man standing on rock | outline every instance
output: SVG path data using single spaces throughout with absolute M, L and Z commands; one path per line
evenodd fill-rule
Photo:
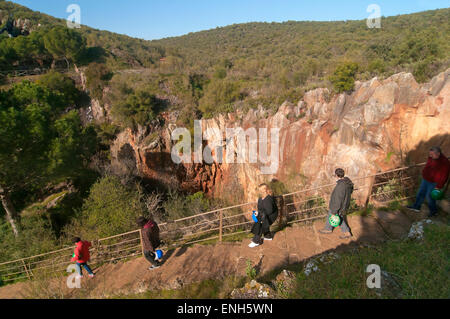
M 343 233 L 343 235 L 339 237 L 342 239 L 350 238 L 352 235 L 349 227 L 347 223 L 346 213 L 349 208 L 351 200 L 351 196 L 354 189 L 354 185 L 351 180 L 347 177 L 345 177 L 345 173 L 343 169 L 339 168 L 335 170 L 335 174 L 339 179 L 331 195 L 329 206 L 329 212 L 325 227 L 321 230 L 319 232 L 323 234 L 331 234 L 334 228 L 330 225 L 329 218 L 332 215 L 340 215 L 342 222 L 340 226 Z
M 450 163 L 446 156 L 444 155 L 439 147 L 435 146 L 429 149 L 429 157 L 425 167 L 423 170 L 422 175 L 423 179 L 418 192 L 414 205 L 406 207 L 416 212 L 420 212 L 420 209 L 426 197 L 428 203 L 430 212 L 428 216 L 432 217 L 437 215 L 437 207 L 435 199 L 432 198 L 431 194 L 434 189 L 443 189 L 448 179 L 450 170 Z
M 146 218 L 142 216 L 137 219 L 137 223 L 140 228 L 141 226 L 142 241 L 145 259 L 146 258 L 152 265 L 147 269 L 152 270 L 160 267 L 160 263 L 157 259 L 156 253 L 156 249 L 160 244 L 159 232 L 159 228 L 156 222 L 150 219 Z

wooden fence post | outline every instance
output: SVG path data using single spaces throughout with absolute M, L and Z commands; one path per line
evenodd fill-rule
M 143 242 L 142 237 L 143 239 L 142 235 L 142 231 L 143 230 L 139 229 L 140 243 L 142 252 L 142 256 L 145 257 L 144 250 Z
M 286 211 L 287 211 L 284 198 L 284 195 L 280 195 L 282 196 L 279 196 L 276 204 L 279 209 L 279 216 L 278 227 L 281 229 L 283 226 L 283 220 L 285 216 Z
M 369 182 L 369 186 L 367 198 L 365 202 L 364 208 L 367 209 L 371 199 L 371 197 L 373 190 L 373 186 L 375 183 L 375 177 L 372 177 Z
M 219 219 L 220 217 L 219 233 L 219 242 L 222 242 L 223 230 L 223 212 L 221 209 L 220 214 L 220 215 Z
M 24 268 L 29 280 L 31 280 L 31 278 L 25 263 L 23 259 L 21 260 Z

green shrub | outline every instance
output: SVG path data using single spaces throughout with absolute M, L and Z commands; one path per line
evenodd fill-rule
M 227 80 L 213 80 L 207 87 L 204 96 L 200 100 L 199 110 L 207 116 L 211 116 L 215 114 L 224 112 L 233 110 L 230 106 L 233 102 L 237 101 L 243 98 L 241 91 L 240 83 Z
M 56 95 L 57 94 L 62 98 L 60 103 L 67 107 L 67 106 L 71 106 L 76 105 L 79 101 L 81 97 L 81 92 L 76 88 L 75 83 L 71 78 L 67 77 L 60 73 L 55 71 L 51 71 L 41 77 L 40 77 L 37 83 L 42 86 L 47 88 Z
M 108 81 L 111 79 L 112 73 L 105 64 L 93 62 L 85 69 L 86 83 L 87 87 L 93 97 L 101 101 L 103 97 L 103 90 Z
M 145 88 L 140 88 L 135 91 L 131 89 L 131 91 L 124 101 L 119 100 L 113 103 L 111 111 L 114 120 L 117 125 L 134 129 L 139 125 L 146 125 L 156 118 L 159 113 L 165 108 L 165 102 L 157 97 Z
M 381 59 L 375 59 L 370 62 L 368 67 L 368 71 L 374 74 L 381 74 L 385 72 L 386 70 L 386 66 L 385 62 Z
M 55 60 L 64 58 L 68 64 L 70 60 L 76 62 L 81 58 L 84 52 L 86 45 L 86 40 L 78 31 L 68 28 L 64 26 L 55 26 L 51 28 L 51 29 L 44 33 L 43 37 L 45 49 L 52 55 Z
M 3 246 L 0 256 L 1 261 L 13 260 L 38 254 L 54 250 L 58 245 L 55 235 L 52 231 L 52 227 L 49 215 L 45 213 L 41 215 L 34 215 L 21 218 L 19 226 L 19 237 L 14 237 L 9 224 L 5 221 L 0 223 L 0 240 Z
M 213 209 L 214 205 L 208 198 L 206 198 L 203 192 L 198 192 L 192 195 L 188 195 L 186 196 L 172 189 L 169 189 L 168 196 L 167 200 L 163 203 L 163 207 L 166 212 L 167 219 L 171 221 L 185 217 L 191 216 L 197 214 Z
M 0 74 L 0 85 L 6 84 L 8 81 L 7 82 L 7 77 L 2 74 Z
M 227 74 L 227 73 L 226 69 L 222 68 L 218 68 L 218 70 L 217 68 L 214 74 L 214 77 L 218 79 L 222 79 L 226 78 Z
M 439 34 L 438 30 L 431 28 L 431 29 L 418 32 L 415 30 L 410 32 L 406 40 L 398 44 L 398 63 L 412 63 L 425 60 L 432 58 L 438 58 L 440 54 L 440 47 L 437 36 L 435 35 Z
M 197 100 L 201 98 L 203 96 L 203 92 L 205 87 L 209 82 L 209 80 L 207 76 L 203 74 L 194 74 L 196 73 L 189 75 L 188 79 L 189 85 L 189 89 L 190 87 L 192 97 Z
M 257 275 L 257 271 L 256 270 L 254 266 L 253 268 L 252 262 L 249 260 L 247 260 L 246 263 L 246 274 L 249 279 L 252 280 L 256 279 Z
M 81 210 L 73 223 L 66 228 L 66 233 L 69 237 L 76 235 L 87 238 L 94 239 L 106 237 L 130 231 L 136 229 L 136 218 L 147 213 L 141 199 L 139 193 L 124 186 L 117 177 L 112 176 L 108 176 L 101 179 L 93 185 L 90 191 L 89 197 L 85 200 Z
M 358 64 L 352 62 L 348 62 L 338 66 L 335 70 L 333 74 L 330 78 L 330 80 L 333 85 L 336 92 L 340 93 L 353 90 L 355 81 L 355 78 L 359 68 Z
M 437 62 L 434 58 L 430 57 L 420 62 L 419 62 L 414 65 L 413 74 L 418 83 L 423 83 L 431 79 L 436 73 L 436 70 L 440 67 L 439 62 Z

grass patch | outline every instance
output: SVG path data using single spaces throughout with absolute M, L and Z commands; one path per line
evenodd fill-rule
M 396 201 L 389 202 L 387 206 L 383 206 L 378 208 L 378 210 L 383 211 L 396 211 L 404 209 L 404 207 L 407 203 L 408 202 L 404 200 L 402 201 L 394 200 Z
M 373 289 L 369 289 L 366 285 L 366 281 L 369 274 L 365 272 L 369 264 L 378 264 L 382 270 L 394 275 L 401 288 L 402 298 L 412 299 L 421 298 L 450 298 L 450 292 L 450 253 L 448 249 L 450 245 L 450 234 L 448 225 L 430 225 L 425 228 L 425 237 L 423 241 L 393 241 L 373 247 L 361 248 L 342 254 L 340 258 L 331 264 L 322 265 L 319 271 L 306 276 L 303 271 L 297 271 L 297 286 L 287 297 L 292 298 L 328 298 L 335 299 L 358 298 L 380 298 Z M 381 298 L 396 298 L 387 290 Z
M 368 216 L 372 214 L 374 209 L 372 205 L 368 205 L 368 207 L 362 208 L 352 212 L 347 215 L 349 216 Z
M 46 199 L 39 203 L 35 203 L 24 209 L 20 214 L 24 217 L 42 213 L 47 211 L 47 206 L 54 200 L 56 205 L 58 200 L 62 200 L 68 193 L 67 189 L 64 191 L 60 192 L 52 195 L 46 198 Z

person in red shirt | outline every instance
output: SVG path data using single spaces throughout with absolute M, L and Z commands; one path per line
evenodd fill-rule
M 91 243 L 88 241 L 83 241 L 78 237 L 74 237 L 73 240 L 76 246 L 74 251 L 74 255 L 72 259 L 70 260 L 76 262 L 76 266 L 79 277 L 83 277 L 82 270 L 81 266 L 82 267 L 86 270 L 91 278 L 94 277 L 94 274 L 90 267 L 89 267 L 87 263 L 90 259 L 90 255 L 89 248 L 91 247 Z
M 436 201 L 431 196 L 431 192 L 435 189 L 443 189 L 448 179 L 450 171 L 450 163 L 446 156 L 444 155 L 439 147 L 432 147 L 429 151 L 429 157 L 422 174 L 423 179 L 417 195 L 416 200 L 413 206 L 408 206 L 408 208 L 419 213 L 425 198 L 427 199 L 430 211 L 429 217 L 437 216 L 437 210 Z

